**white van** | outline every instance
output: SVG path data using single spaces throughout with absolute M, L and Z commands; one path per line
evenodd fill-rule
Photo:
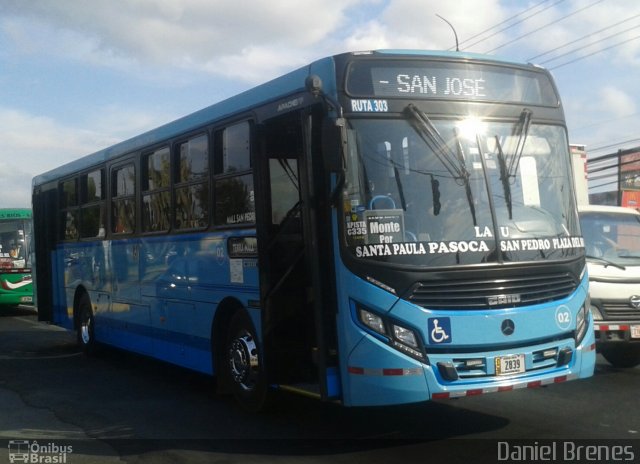
M 640 364 L 640 213 L 630 208 L 605 206 L 586 205 L 579 207 L 581 227 L 584 239 L 588 266 L 590 288 L 591 308 L 594 319 L 597 349 L 614 367 L 632 367 Z

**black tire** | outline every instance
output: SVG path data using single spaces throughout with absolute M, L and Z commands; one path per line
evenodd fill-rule
M 91 305 L 91 302 L 88 294 L 84 293 L 80 297 L 78 304 L 77 321 L 77 338 L 78 344 L 84 353 L 88 355 L 94 354 L 96 350 L 95 331 L 95 321 Z
M 640 364 L 640 345 L 628 346 L 630 345 L 623 345 L 604 348 L 601 353 L 606 360 L 612 365 L 617 368 L 631 368 Z
M 264 363 L 264 357 L 252 323 L 248 315 L 242 310 L 236 312 L 231 319 L 225 345 L 223 357 L 224 362 L 221 368 L 225 370 L 225 375 L 227 379 L 232 393 L 237 402 L 245 409 L 252 412 L 257 412 L 265 409 L 270 400 L 271 394 L 268 387 L 267 378 Z

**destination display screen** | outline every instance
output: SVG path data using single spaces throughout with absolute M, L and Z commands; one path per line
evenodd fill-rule
M 557 106 L 559 101 L 549 77 L 543 73 L 514 68 L 475 63 L 463 63 L 462 62 L 415 61 L 368 61 L 352 62 L 347 75 L 346 91 L 350 96 L 384 98 L 435 99 L 470 100 L 529 104 L 549 106 Z

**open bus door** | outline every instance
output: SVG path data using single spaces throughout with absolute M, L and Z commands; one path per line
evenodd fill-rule
M 34 191 L 32 200 L 33 214 L 33 239 L 35 252 L 32 261 L 32 266 L 34 289 L 34 304 L 37 308 L 39 321 L 53 322 L 53 293 L 54 289 L 53 282 L 50 277 L 52 270 L 52 256 L 55 248 L 57 229 L 53 225 L 57 224 L 56 215 L 58 211 L 57 198 L 57 182 L 38 186 Z M 38 279 L 38 275 L 46 277 Z
M 326 400 L 336 398 L 339 392 L 336 363 L 335 292 L 330 276 L 333 274 L 330 225 L 327 190 L 320 152 L 321 116 L 318 111 L 301 110 L 267 120 L 258 130 L 259 152 L 256 162 L 263 164 L 253 171 L 264 174 L 256 180 L 257 192 L 258 234 L 260 247 L 261 294 L 263 311 L 263 332 L 266 346 L 267 366 L 271 382 L 282 388 Z

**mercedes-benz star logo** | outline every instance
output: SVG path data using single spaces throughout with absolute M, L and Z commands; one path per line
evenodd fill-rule
M 629 301 L 630 301 L 631 306 L 636 309 L 640 309 L 640 296 L 636 295 L 632 295 L 634 296 L 631 296 Z
M 513 334 L 515 330 L 515 326 L 514 322 L 510 319 L 506 319 L 502 322 L 501 327 L 502 333 L 507 336 Z

